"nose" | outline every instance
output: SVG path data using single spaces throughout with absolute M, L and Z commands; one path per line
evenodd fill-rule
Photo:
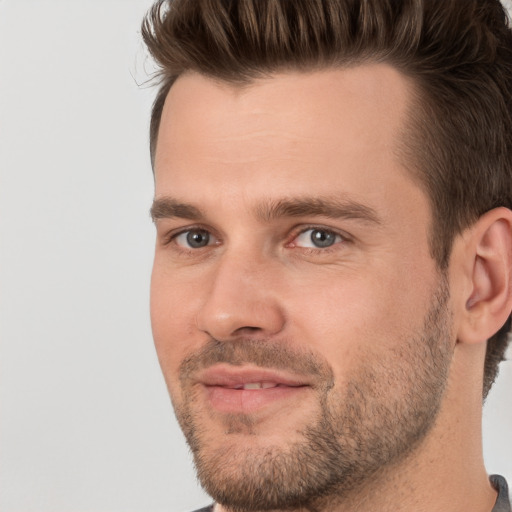
M 276 274 L 276 268 L 270 263 L 263 261 L 256 261 L 248 256 L 232 256 L 226 255 L 221 261 L 215 262 L 208 277 L 208 284 L 206 288 L 205 299 L 200 308 L 196 318 L 197 327 L 215 339 L 225 341 L 241 337 L 267 338 L 278 334 L 283 330 L 285 323 L 285 316 L 279 296 L 278 289 L 279 278 Z

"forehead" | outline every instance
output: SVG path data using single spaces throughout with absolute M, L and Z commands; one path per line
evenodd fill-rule
M 182 196 L 194 191 L 199 202 L 207 201 L 212 195 L 225 194 L 254 196 L 258 193 L 267 196 L 332 194 L 333 190 L 370 199 L 374 196 L 385 196 L 402 180 L 411 179 L 396 155 L 406 122 L 412 86 L 406 78 L 392 67 L 384 64 L 369 64 L 307 73 L 297 72 L 280 73 L 242 87 L 221 82 L 193 73 L 186 74 L 179 78 L 169 92 L 163 111 L 155 159 L 156 195 Z

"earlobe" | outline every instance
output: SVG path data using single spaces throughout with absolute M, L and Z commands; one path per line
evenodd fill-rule
M 466 258 L 470 258 L 469 264 L 471 265 L 469 295 L 466 299 L 463 319 L 459 326 L 458 341 L 464 343 L 477 343 L 484 342 L 497 332 L 507 320 L 512 309 L 512 211 L 506 208 L 496 208 L 483 215 L 471 229 L 466 247 Z

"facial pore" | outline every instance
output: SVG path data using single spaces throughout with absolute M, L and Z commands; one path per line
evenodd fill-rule
M 452 354 L 450 335 L 449 291 L 446 276 L 441 276 L 422 325 L 416 329 L 416 335 L 407 337 L 378 359 L 370 354 L 353 370 L 343 390 L 337 386 L 329 363 L 321 355 L 292 348 L 289 343 L 247 338 L 231 341 L 211 341 L 200 350 L 184 360 L 180 367 L 181 403 L 173 400 L 177 416 L 193 454 L 200 481 L 207 492 L 219 503 L 234 512 L 315 507 L 333 500 L 341 501 L 373 478 L 376 472 L 402 460 L 416 448 L 433 426 L 442 401 Z M 192 381 L 194 373 L 217 363 L 238 365 L 251 363 L 261 367 L 290 370 L 299 375 L 309 376 L 316 394 L 316 415 L 307 418 L 299 440 L 285 444 L 260 446 L 257 440 L 257 429 L 249 415 L 227 415 L 223 417 L 225 429 L 223 442 L 212 448 L 203 421 L 204 410 L 200 409 Z M 232 439 L 240 433 L 250 434 L 243 446 Z M 251 433 L 256 441 L 251 443 Z

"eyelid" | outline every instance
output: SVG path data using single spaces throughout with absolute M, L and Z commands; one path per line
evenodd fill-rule
M 341 243 L 347 243 L 353 241 L 352 237 L 344 231 L 332 227 L 319 224 L 303 225 L 304 224 L 294 227 L 285 246 L 290 247 L 294 246 L 294 241 L 302 234 L 308 231 L 314 230 L 325 231 L 333 234 L 341 238 L 341 242 L 335 242 L 332 246 L 324 247 L 307 247 L 295 246 L 295 247 L 308 250 L 326 252 Z M 169 231 L 162 235 L 162 245 L 166 246 L 173 243 L 182 250 L 198 251 L 199 249 L 194 249 L 179 245 L 175 241 L 178 236 L 195 230 L 207 232 L 213 240 L 213 243 L 209 243 L 205 248 L 217 245 L 222 242 L 220 236 L 210 227 L 199 224 L 194 224 L 180 227 Z

